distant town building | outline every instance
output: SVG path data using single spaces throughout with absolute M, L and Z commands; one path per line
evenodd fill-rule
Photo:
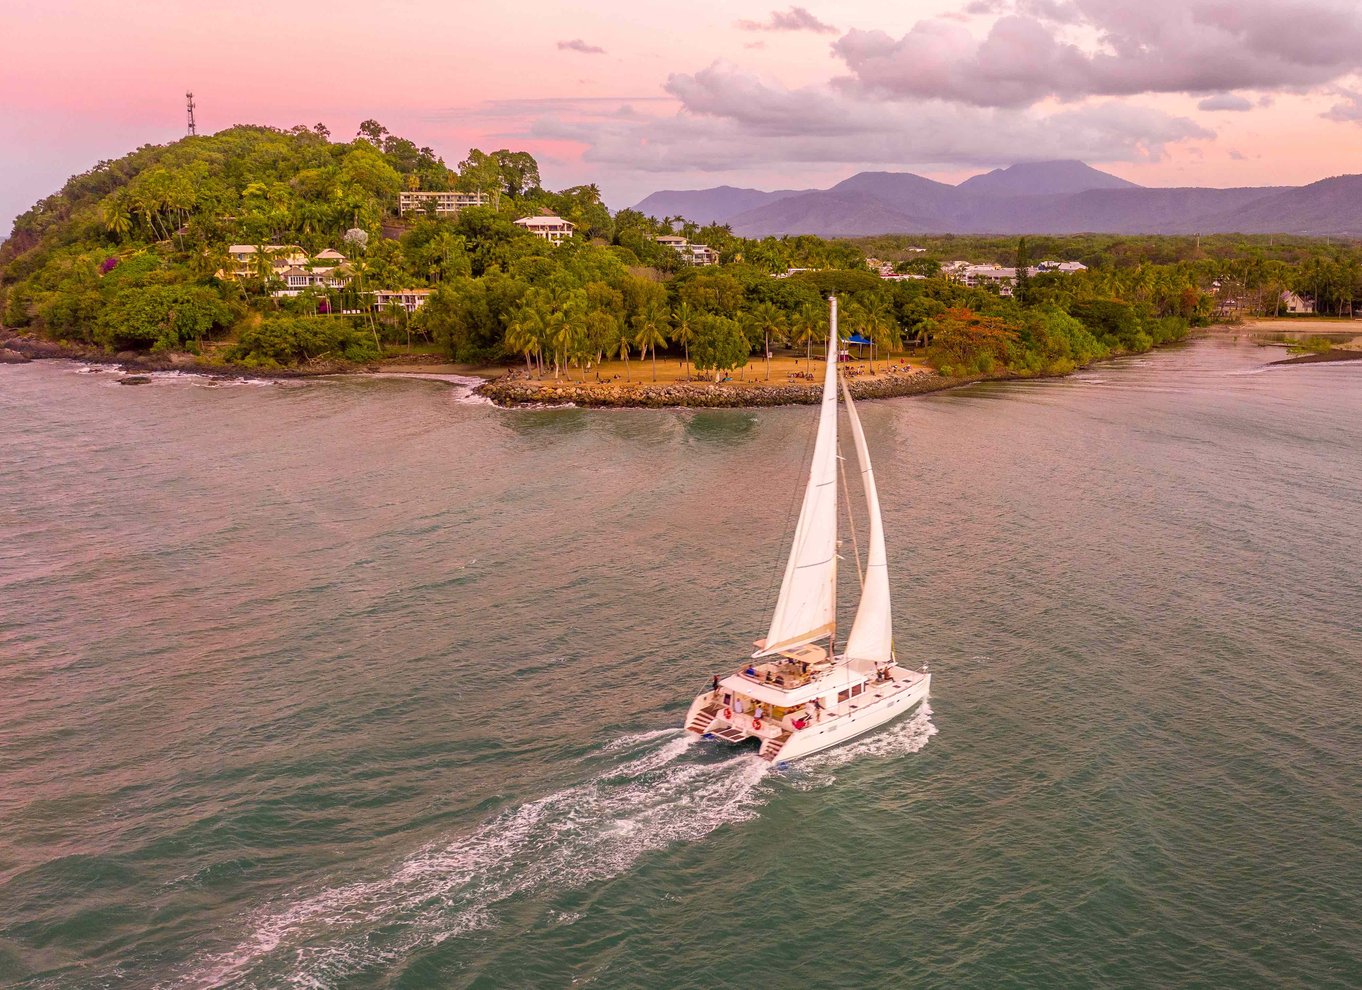
M 963 261 L 953 261 L 942 266 L 941 272 L 943 277 L 973 287 L 989 286 L 995 288 L 1002 297 L 1011 297 L 1016 284 L 1018 270 L 1014 267 L 994 265 L 978 265 Z M 1051 261 L 1027 268 L 1028 277 L 1049 273 L 1071 274 L 1087 270 L 1087 266 L 1079 262 L 1059 262 Z
M 402 289 L 400 290 L 376 290 L 372 293 L 373 299 L 373 308 L 380 311 L 386 310 L 393 305 L 397 305 L 406 310 L 409 314 L 414 312 L 425 304 L 434 290 L 428 289 Z
M 1299 315 L 1316 313 L 1314 301 L 1289 290 L 1282 293 L 1280 299 L 1282 312 Z
M 443 191 L 404 191 L 399 194 L 399 215 L 405 215 L 409 212 L 426 212 L 429 206 L 433 203 L 436 215 L 455 215 L 464 207 L 486 205 L 489 201 L 488 194 L 481 192 Z
M 515 224 L 541 238 L 555 245 L 571 237 L 575 229 L 575 225 L 556 216 L 534 216 L 515 220 Z
M 687 265 L 698 267 L 702 266 L 715 265 L 719 263 L 719 253 L 706 245 L 700 244 L 691 244 L 686 237 L 671 235 L 665 235 L 654 238 L 658 244 L 671 248 L 679 254 Z

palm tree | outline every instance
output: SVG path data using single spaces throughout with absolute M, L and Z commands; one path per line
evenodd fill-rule
M 103 216 L 107 230 L 114 235 L 117 240 L 121 242 L 131 229 L 132 224 L 126 191 L 121 189 L 118 193 L 108 198 L 103 205 Z
M 673 339 L 682 344 L 684 349 L 684 357 L 686 372 L 686 380 L 690 378 L 689 344 L 694 335 L 696 319 L 688 304 L 683 302 L 678 307 L 672 314 L 672 323 L 674 330 Z
M 766 301 L 754 307 L 750 314 L 752 326 L 763 333 L 765 343 L 764 348 L 766 363 L 766 380 L 770 381 L 770 353 L 772 336 L 779 338 L 784 336 L 786 327 L 785 315 L 781 309 L 772 302 Z
M 634 318 L 637 332 L 633 342 L 639 347 L 641 355 L 651 353 L 653 372 L 653 381 L 657 382 L 656 355 L 657 344 L 667 345 L 667 338 L 662 328 L 666 325 L 665 321 L 666 317 L 665 310 L 658 306 L 653 306 Z
M 807 304 L 801 311 L 797 329 L 794 334 L 794 340 L 796 344 L 802 342 L 806 344 L 806 372 L 811 371 L 811 349 L 812 341 L 823 336 L 820 332 L 827 323 L 827 318 L 822 306 L 815 304 Z
M 874 373 L 873 365 L 875 348 L 880 347 L 887 352 L 898 342 L 899 330 L 887 300 L 878 297 L 862 309 L 862 323 L 865 334 L 871 341 L 870 372 Z
M 550 314 L 549 321 L 551 329 L 551 342 L 553 347 L 555 371 L 555 380 L 559 379 L 561 369 L 575 350 L 578 334 L 576 325 L 563 310 Z
M 505 341 L 506 346 L 515 352 L 523 355 L 526 361 L 527 374 L 532 374 L 531 355 L 537 355 L 540 349 L 540 341 L 534 324 L 539 322 L 537 315 L 530 311 L 522 310 L 518 317 L 508 326 Z
M 622 325 L 619 330 L 619 336 L 617 344 L 619 357 L 624 361 L 626 368 L 626 381 L 631 381 L 631 377 L 629 365 L 630 346 L 631 342 Z
M 865 322 L 866 334 L 870 339 L 870 374 L 874 374 L 874 349 L 878 348 L 887 361 L 888 353 L 900 345 L 899 323 L 894 318 L 887 300 L 874 300 L 865 310 Z

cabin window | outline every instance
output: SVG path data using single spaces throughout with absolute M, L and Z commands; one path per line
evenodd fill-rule
M 843 690 L 838 693 L 838 703 L 844 702 L 848 700 L 850 696 L 850 690 Z

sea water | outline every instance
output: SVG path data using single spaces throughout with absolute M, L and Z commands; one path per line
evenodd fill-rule
M 802 485 L 815 411 L 504 411 L 473 402 L 458 383 L 348 379 L 279 384 L 164 377 L 135 388 L 64 362 L 0 367 L 0 984 L 30 987 L 1269 987 L 1362 986 L 1362 540 L 1362 364 L 1268 367 L 1281 352 L 1222 337 L 1097 367 L 1063 380 L 1000 384 L 860 405 L 885 504 L 899 656 L 934 673 L 930 705 L 861 740 L 782 769 L 679 731 L 688 702 L 765 631 Z M 855 567 L 844 561 L 843 600 L 854 602 Z

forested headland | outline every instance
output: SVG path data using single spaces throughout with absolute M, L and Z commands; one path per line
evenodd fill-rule
M 395 355 L 436 354 L 463 364 L 516 364 L 535 377 L 578 376 L 609 358 L 670 356 L 701 375 L 731 371 L 779 347 L 807 353 L 826 338 L 826 295 L 842 297 L 842 329 L 870 340 L 879 356 L 911 351 L 947 376 L 1062 374 L 1090 361 L 1182 339 L 1190 327 L 1210 321 L 1233 294 L 1236 312 L 1273 314 L 1287 290 L 1310 295 L 1323 311 L 1349 313 L 1362 290 L 1362 250 L 1357 246 L 1268 237 L 870 238 L 852 242 L 801 236 L 744 240 L 725 228 L 607 209 L 593 184 L 552 191 L 542 188 L 538 165 L 526 152 L 473 150 L 455 165 L 368 120 L 351 141 L 337 141 L 320 125 L 282 130 L 251 125 L 145 148 L 76 176 L 20 217 L 0 250 L 0 323 L 14 331 L 109 353 L 191 353 L 200 364 L 263 369 L 361 367 Z M 1021 271 L 1009 294 L 944 278 L 941 265 L 956 258 L 1004 263 Z M 486 205 L 398 214 L 402 191 L 476 192 Z M 514 221 L 548 213 L 576 225 L 571 238 L 553 245 Z M 714 249 L 719 264 L 696 267 L 656 237 L 678 234 Z M 1027 266 L 1048 259 L 1079 259 L 1088 270 L 1026 275 Z M 387 292 L 419 290 L 420 308 L 376 304 Z M 865 267 L 870 254 L 914 278 L 887 281 Z M 256 247 L 250 266 L 228 253 L 233 245 Z M 287 272 L 299 272 L 306 288 L 284 295 Z M 287 270 L 269 261 L 278 254 L 298 256 Z M 343 259 L 335 268 L 318 269 L 319 256 Z

